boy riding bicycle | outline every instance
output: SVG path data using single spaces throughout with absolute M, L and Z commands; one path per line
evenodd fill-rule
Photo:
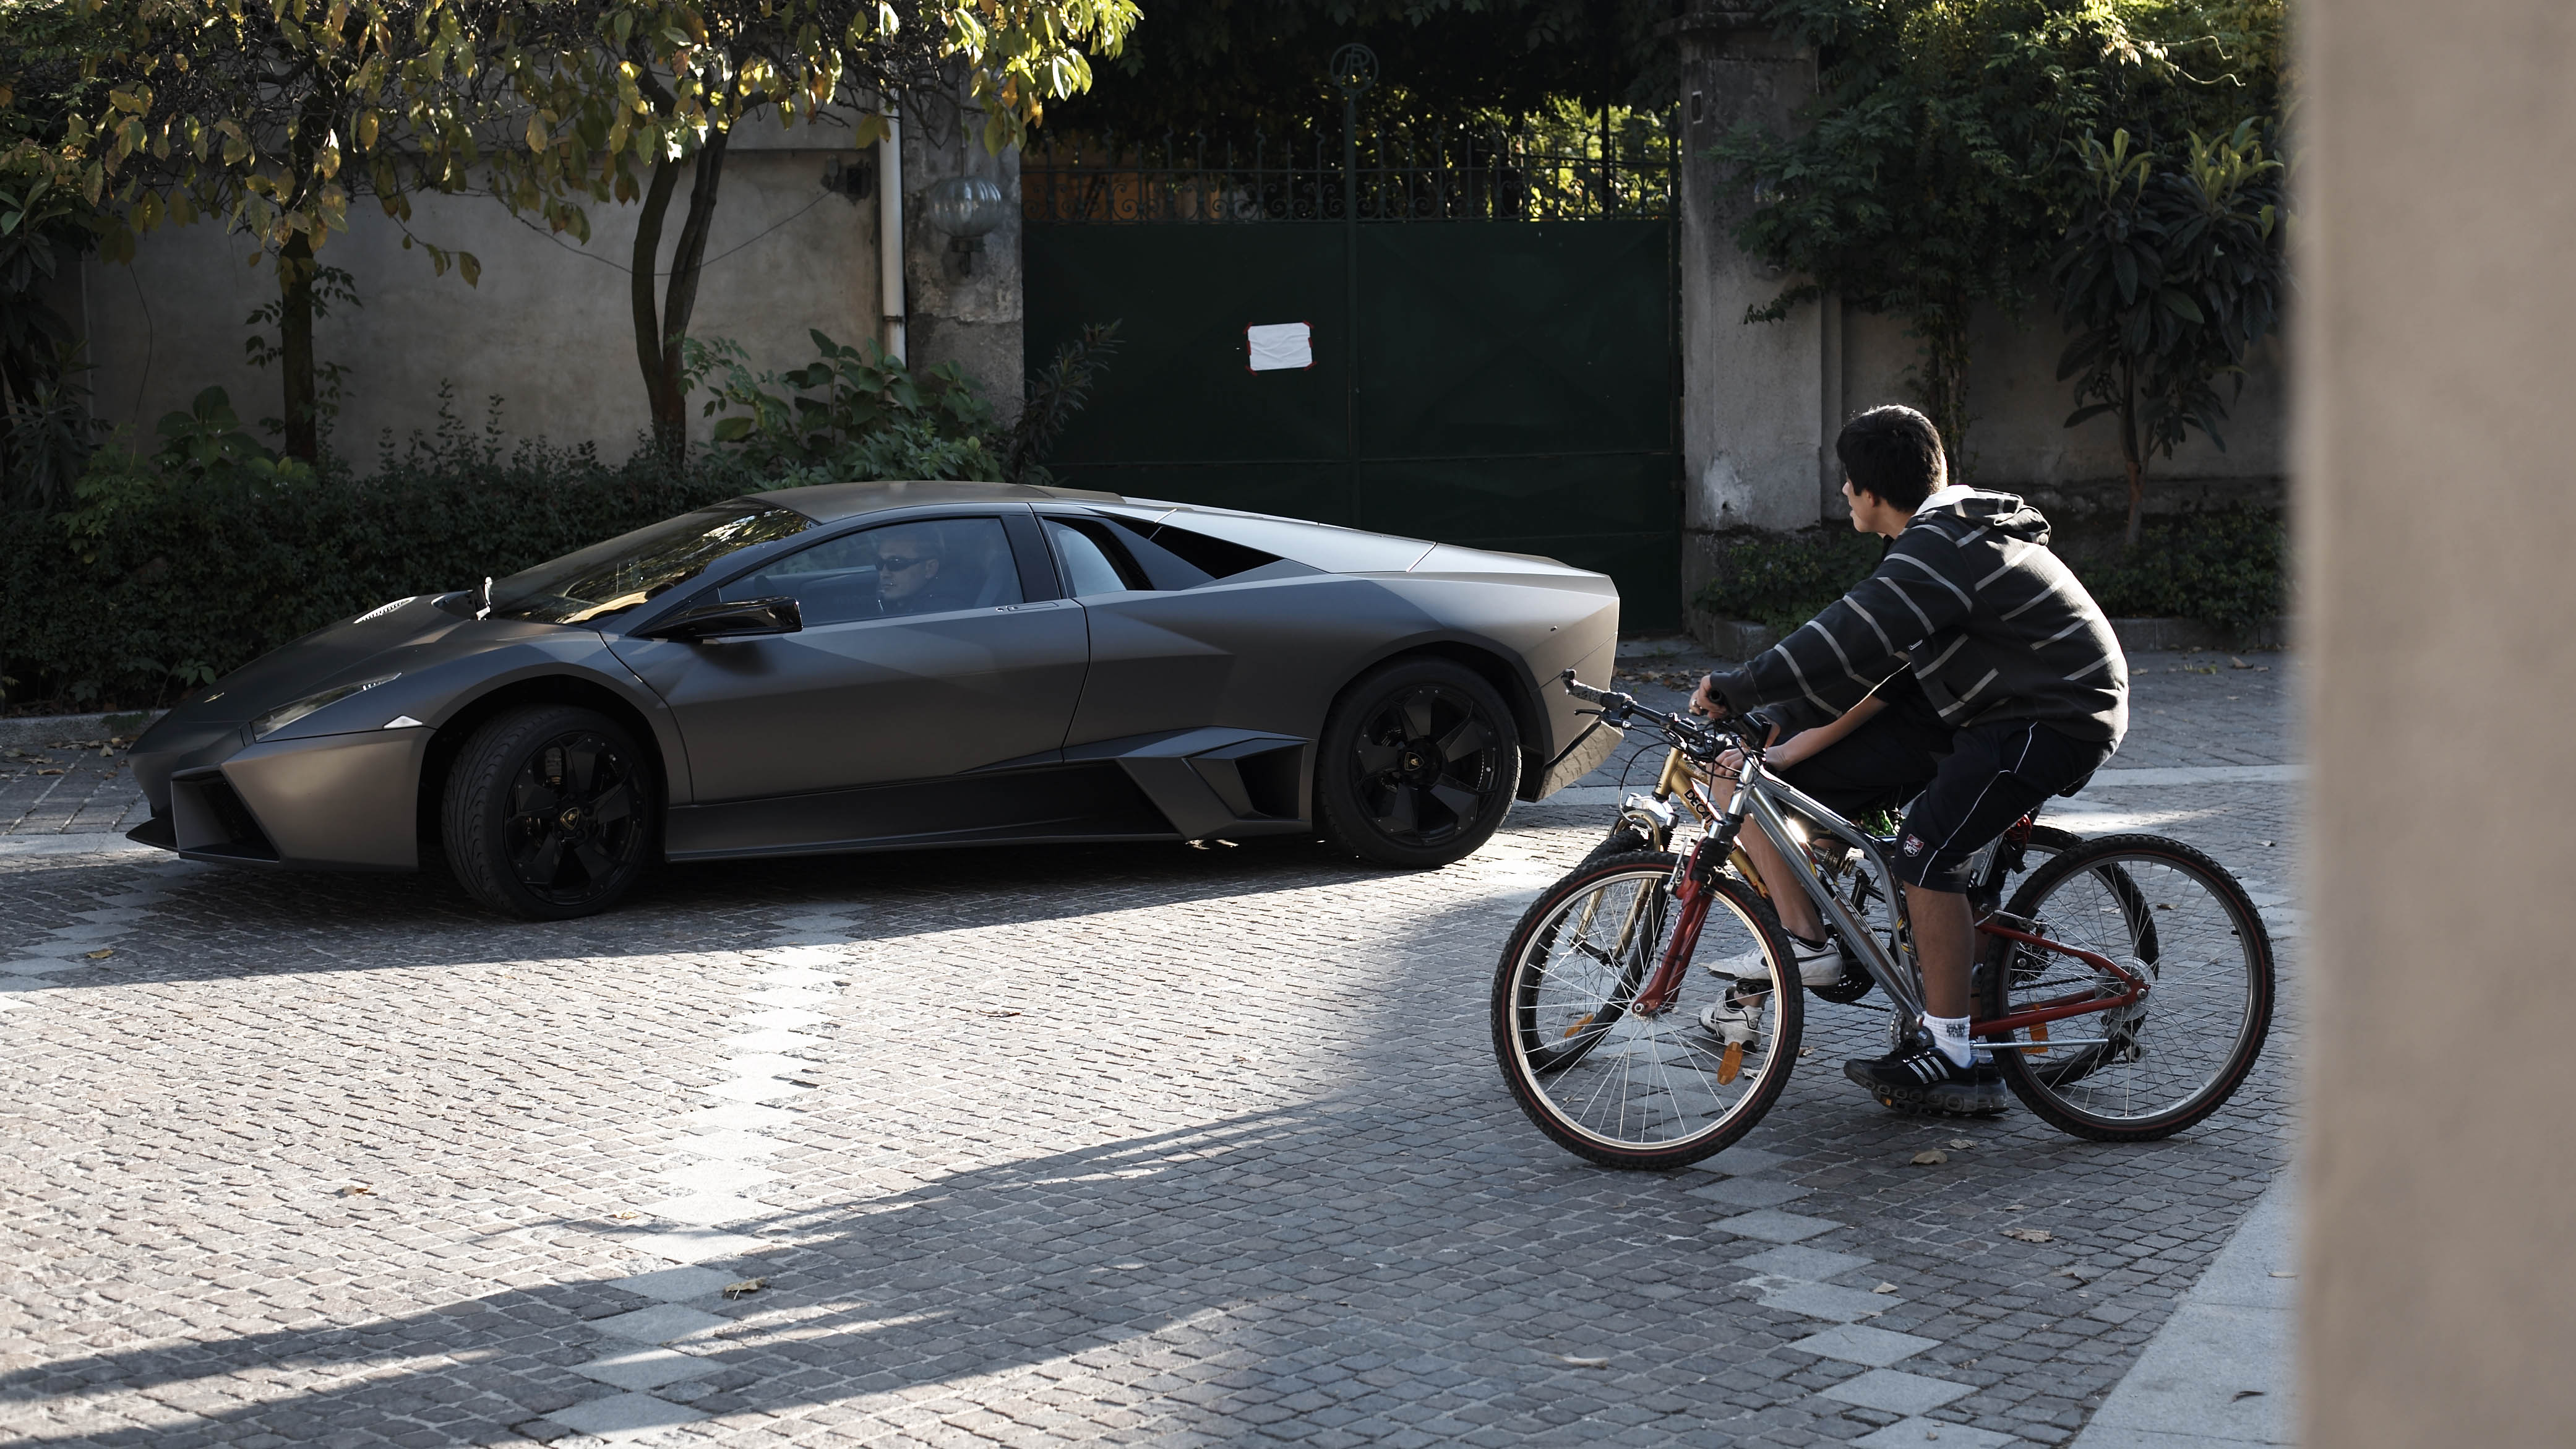
M 2072 793 L 2115 751 L 2127 727 L 2128 667 L 2107 620 L 2074 574 L 2048 549 L 2049 523 L 2019 498 L 1950 484 L 1938 430 L 1915 409 L 1887 405 L 1856 416 L 1836 439 L 1855 529 L 1893 540 L 1877 570 L 1779 644 L 1738 668 L 1702 678 L 1692 712 L 1714 716 L 1759 710 L 1783 730 L 1815 729 L 1818 745 L 1793 740 L 1768 758 L 1787 783 L 1846 816 L 1911 803 L 1889 859 L 1904 888 L 1923 984 L 1930 1044 L 1846 1063 L 1845 1074 L 1895 1106 L 1929 1105 L 1942 1088 L 2000 1089 L 1992 1065 L 1978 1062 L 1968 1037 L 1974 924 L 1965 891 L 1972 856 L 2052 795 Z M 1803 981 L 1827 985 L 1841 976 L 1840 952 L 1803 891 L 1771 891 Z M 1738 838 L 1766 882 L 1793 878 L 1759 830 Z

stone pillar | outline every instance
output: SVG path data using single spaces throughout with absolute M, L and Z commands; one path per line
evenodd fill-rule
M 2569 569 L 2568 380 L 2576 355 L 2576 170 L 2542 160 L 2576 148 L 2576 14 L 2563 0 L 2319 0 L 2300 11 L 2302 78 L 2295 492 L 2308 679 L 2312 932 L 2304 956 L 2306 1108 L 2302 1443 L 2324 1449 L 2576 1444 L 2576 1297 L 2567 1260 L 2576 1238 L 2576 1129 L 2562 1100 L 2576 1009 L 2576 969 L 2559 903 L 2568 866 L 2555 844 L 2576 813 L 2576 761 L 2567 744 L 2576 701 L 2576 570 Z
M 1695 0 L 1680 26 L 1684 131 L 1679 226 L 1685 475 L 1685 597 L 1708 578 L 1710 536 L 1737 528 L 1788 529 L 1815 524 L 1823 514 L 1825 460 L 1841 410 L 1840 309 L 1832 302 L 1802 305 L 1782 322 L 1746 324 L 1742 318 L 1793 281 L 1741 253 L 1731 231 L 1752 207 L 1752 195 L 1704 153 L 1740 123 L 1783 132 L 1814 89 L 1813 58 L 1775 37 L 1756 6 L 1737 0 Z
M 1016 419 L 1024 397 L 1022 225 L 1020 215 L 1020 151 L 1013 147 L 996 156 L 986 151 L 981 140 L 981 112 L 932 104 L 913 106 L 903 128 L 905 272 L 909 296 L 908 348 L 910 365 L 917 371 L 952 360 L 983 387 L 1005 420 Z M 928 222 L 922 197 L 937 182 L 963 174 L 993 179 L 1012 204 L 1007 221 L 983 239 L 982 250 L 963 257 Z

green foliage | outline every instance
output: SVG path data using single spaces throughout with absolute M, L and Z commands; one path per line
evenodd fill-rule
M 2184 617 L 2241 633 L 2285 612 L 2288 545 L 2285 527 L 2277 516 L 2250 510 L 2226 510 L 2153 519 L 2145 525 L 2139 543 L 2076 569 L 2105 611 L 2115 617 Z
M 2241 632 L 2281 613 L 2285 607 L 2286 533 L 2277 514 L 2230 508 L 2151 520 L 2140 542 L 2098 559 L 2069 558 L 2070 565 L 2107 614 L 2116 617 L 2181 617 Z M 1696 607 L 1722 618 L 1754 620 L 1776 629 L 1792 629 L 1825 608 L 1876 567 L 1883 554 L 1881 539 L 1828 525 L 1790 533 L 1737 535 L 1720 545 L 1715 576 L 1694 599 Z
M 96 438 L 77 340 L 70 322 L 50 306 L 45 292 L 56 282 L 62 257 L 88 239 L 76 220 L 81 209 L 76 197 L 36 176 L 0 174 L 0 505 L 54 506 L 69 495 Z
M 1141 137 L 1196 130 L 1246 135 L 1258 127 L 1273 141 L 1319 118 L 1338 120 L 1339 99 L 1327 76 L 1330 57 L 1346 41 L 1366 42 L 1380 58 L 1379 82 L 1367 101 L 1372 120 L 1407 122 L 1536 116 L 1567 100 L 1596 113 L 1605 97 L 1615 106 L 1660 110 L 1672 103 L 1678 76 L 1666 27 L 1674 14 L 1671 0 L 1194 0 L 1156 6 L 1116 60 L 1097 67 L 1094 87 L 1050 111 L 1050 126 Z
M 1969 461 L 1968 319 L 1979 303 L 2017 311 L 2063 235 L 2083 188 L 2070 143 L 2088 131 L 2120 126 L 2177 146 L 2190 129 L 2226 134 L 2246 115 L 2270 115 L 2278 103 L 2279 4 L 2214 4 L 2151 0 L 1773 0 L 1765 12 L 1789 37 L 1816 50 L 1819 91 L 1790 137 L 1742 127 L 1711 152 L 1754 192 L 1756 203 L 1735 229 L 1745 251 L 1798 277 L 1746 320 L 1776 320 L 1798 304 L 1829 292 L 1864 310 L 1904 317 L 1920 348 L 1914 389 L 1961 465 Z
M 1005 476 L 1012 480 L 1044 484 L 1050 478 L 1041 461 L 1074 415 L 1081 410 L 1096 379 L 1118 349 L 1119 321 L 1086 324 L 1077 338 L 1060 346 L 1053 360 L 1031 380 L 1021 417 L 1004 452 Z
M 1883 539 L 1829 523 L 1789 533 L 1748 532 L 1731 536 L 1717 546 L 1715 575 L 1695 597 L 1695 606 L 1724 618 L 1752 620 L 1776 629 L 1792 629 L 1825 608 L 1876 567 L 1885 552 Z
M 689 384 L 711 384 L 703 415 L 727 414 L 712 429 L 712 440 L 763 473 L 807 472 L 844 482 L 886 478 L 1000 479 L 1001 463 L 992 444 L 994 409 L 953 361 L 918 375 L 872 343 L 848 348 L 815 329 L 809 333 L 820 355 L 815 362 L 781 373 L 752 374 L 744 349 L 729 339 L 684 343 Z
M 2059 365 L 2058 377 L 2075 379 L 2078 406 L 2065 422 L 2069 428 L 2108 414 L 2116 425 L 2131 497 L 2126 538 L 2139 541 L 2146 470 L 2152 457 L 2167 456 L 2195 429 L 2224 448 L 2220 427 L 2230 405 L 2217 386 L 2224 377 L 2241 392 L 2246 356 L 2277 327 L 2287 278 L 2280 221 L 2285 201 L 2281 163 L 2267 158 L 2257 120 L 2247 119 L 2222 138 L 2189 137 L 2188 159 L 2178 166 L 2132 148 L 2130 132 L 2115 129 L 2108 146 L 2088 134 L 2076 146 L 2091 186 L 2052 263 L 2064 319 L 2075 334 Z

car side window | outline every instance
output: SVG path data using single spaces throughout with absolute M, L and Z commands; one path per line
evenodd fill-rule
M 1067 571 L 1069 591 L 1075 596 L 1124 591 L 1184 591 L 1280 561 L 1273 554 L 1159 525 L 1143 531 L 1121 520 L 1085 516 L 1047 519 L 1049 534 Z
M 1126 578 L 1108 550 L 1115 546 L 1093 535 L 1090 529 L 1052 518 L 1046 521 L 1049 542 L 1063 569 L 1067 593 L 1075 599 L 1129 591 L 1146 586 Z
M 1022 602 L 1023 595 L 1003 524 L 993 517 L 896 522 L 833 537 L 725 585 L 717 597 L 732 602 L 783 595 L 797 599 L 807 628 L 865 620 L 994 607 Z

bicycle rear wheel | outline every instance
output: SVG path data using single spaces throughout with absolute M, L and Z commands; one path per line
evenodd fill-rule
M 1636 996 L 1655 974 L 1685 910 L 1672 896 L 1673 854 L 1643 852 L 1583 863 L 1543 894 L 1515 927 L 1497 971 L 1490 1012 L 1495 1056 L 1518 1104 L 1554 1142 L 1597 1163 L 1618 1168 L 1665 1169 L 1701 1160 L 1741 1138 L 1777 1100 L 1795 1063 L 1804 1002 L 1795 977 L 1783 974 L 1788 950 L 1750 889 L 1726 877 L 1715 878 L 1695 954 L 1719 957 L 1758 951 L 1769 969 L 1771 988 L 1745 999 L 1740 1012 L 1724 1009 L 1731 980 L 1685 968 L 1673 999 L 1651 1012 L 1636 1010 Z M 1712 1006 L 1721 1010 L 1714 1023 L 1702 1020 Z
M 2010 1034 L 2001 1040 L 2036 1044 L 1994 1052 L 2005 1081 L 2033 1113 L 2070 1134 L 2105 1141 L 2155 1140 L 2188 1128 L 2218 1111 L 2249 1074 L 2267 1038 L 2274 997 L 2273 950 L 2259 914 L 2233 877 L 2204 854 L 2177 841 L 2146 835 L 2115 835 L 2063 853 L 2031 875 L 2005 910 L 2032 923 L 2039 936 L 2109 958 L 2151 984 L 2147 998 L 2129 1006 L 2074 1016 Z M 2069 996 L 2122 994 L 2118 979 L 2076 958 L 2015 943 L 2003 943 L 1982 983 L 1978 1014 L 1987 1020 Z

